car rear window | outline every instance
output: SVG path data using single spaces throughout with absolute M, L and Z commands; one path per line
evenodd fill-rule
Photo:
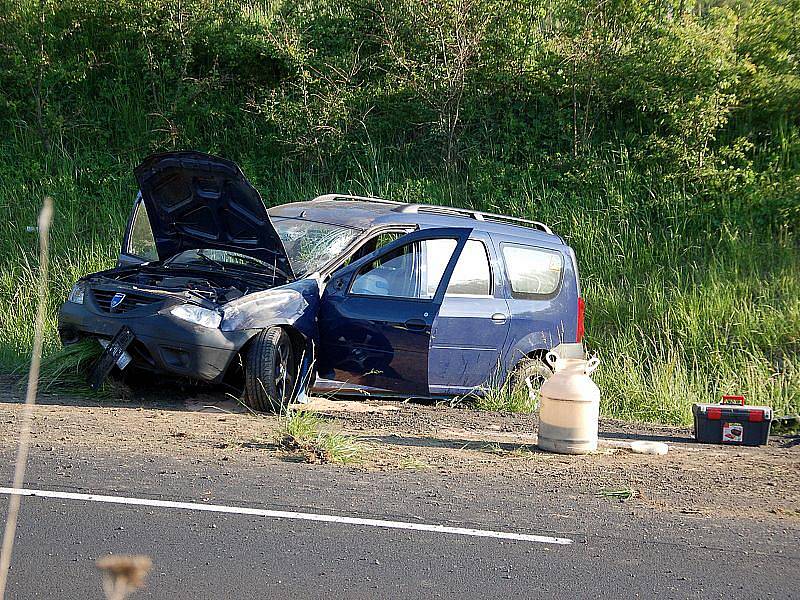
M 564 265 L 563 255 L 558 251 L 513 244 L 502 244 L 502 250 L 512 290 L 513 297 L 530 298 L 551 295 L 558 289 L 562 276 Z

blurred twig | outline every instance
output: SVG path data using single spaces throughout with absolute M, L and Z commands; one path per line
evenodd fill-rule
M 136 590 L 144 587 L 146 577 L 152 567 L 152 560 L 147 556 L 112 555 L 98 558 L 96 565 L 103 575 L 103 587 L 107 600 L 123 600 Z
M 53 214 L 53 203 L 51 198 L 45 197 L 38 221 L 40 249 L 40 262 L 38 286 L 38 303 L 35 324 L 33 346 L 25 403 L 22 411 L 13 483 L 13 489 L 22 489 L 29 450 L 33 408 L 36 398 L 42 350 L 43 328 L 46 311 L 48 267 L 49 254 L 48 250 L 49 230 Z M 18 494 L 12 494 L 9 499 L 8 509 L 0 556 L 0 599 L 4 598 L 21 498 Z

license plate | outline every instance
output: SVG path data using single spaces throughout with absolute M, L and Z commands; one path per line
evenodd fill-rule
M 127 351 L 123 350 L 121 354 L 117 360 L 115 364 L 120 370 L 124 370 L 132 360 L 132 357 Z M 103 339 L 99 339 L 100 344 L 102 345 L 105 350 L 110 345 L 111 341 Z
M 89 379 L 90 386 L 94 389 L 99 389 L 115 364 L 121 368 L 129 364 L 131 360 L 131 356 L 125 351 L 134 338 L 134 334 L 129 327 L 122 327 L 112 340 L 104 344 L 105 348 L 90 372 Z

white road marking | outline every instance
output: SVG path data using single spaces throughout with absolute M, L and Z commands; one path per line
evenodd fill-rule
M 48 490 L 20 489 L 0 487 L 0 494 L 40 497 L 116 504 L 145 506 L 268 517 L 280 519 L 290 519 L 354 525 L 383 528 L 423 531 L 467 536 L 496 538 L 549 544 L 568 545 L 573 543 L 572 539 L 499 531 L 445 526 L 439 525 L 352 517 L 288 511 L 281 511 L 242 507 L 151 499 L 65 492 Z

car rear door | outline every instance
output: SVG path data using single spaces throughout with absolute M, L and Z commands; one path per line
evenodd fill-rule
M 449 281 L 462 250 L 472 230 L 468 228 L 438 228 L 417 231 L 404 236 L 334 273 L 325 289 L 321 301 L 318 321 L 320 338 L 318 362 L 319 373 L 324 378 L 411 395 L 430 396 L 428 366 L 432 327 L 441 306 Z
M 504 354 L 506 366 L 510 369 L 524 356 L 536 350 L 548 350 L 563 342 L 573 342 L 576 338 L 578 299 L 578 288 L 572 260 L 567 247 L 526 239 L 522 237 L 503 236 L 498 242 L 498 252 L 504 266 L 506 285 L 506 297 L 509 305 L 511 320 Z

